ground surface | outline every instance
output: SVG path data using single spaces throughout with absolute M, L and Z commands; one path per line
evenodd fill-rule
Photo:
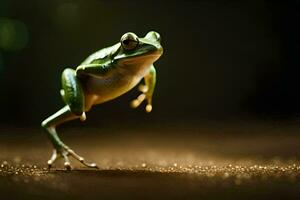
M 244 125 L 238 127 L 188 128 L 184 126 L 162 128 L 127 128 L 121 134 L 119 129 L 115 127 L 110 129 L 65 129 L 61 130 L 64 141 L 87 160 L 96 162 L 100 170 L 88 170 L 73 159 L 72 163 L 74 170 L 70 172 L 65 171 L 61 161 L 55 164 L 54 169 L 48 171 L 45 164 L 51 153 L 51 146 L 44 135 L 38 130 L 7 128 L 1 130 L 0 141 L 0 193 L 1 199 L 158 199 L 300 199 L 300 134 L 295 133 L 298 129 L 298 125 L 279 126 L 258 126 L 246 129 Z

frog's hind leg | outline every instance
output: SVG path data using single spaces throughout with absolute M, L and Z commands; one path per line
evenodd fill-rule
M 85 99 L 83 90 L 81 84 L 77 79 L 75 70 L 68 68 L 63 71 L 61 79 L 62 84 L 62 88 L 60 91 L 60 93 L 64 101 L 69 107 L 72 113 L 73 113 L 78 116 L 80 116 L 80 118 L 83 122 L 86 118 L 85 111 Z
M 52 165 L 58 158 L 63 158 L 65 162 L 65 166 L 67 169 L 71 169 L 70 162 L 68 156 L 71 156 L 79 161 L 83 164 L 88 167 L 97 168 L 96 164 L 92 163 L 88 163 L 84 161 L 84 158 L 75 153 L 73 150 L 63 143 L 57 134 L 56 130 L 56 126 L 68 121 L 80 118 L 85 118 L 84 109 L 84 94 L 79 81 L 77 79 L 74 70 L 70 69 L 66 69 L 62 75 L 62 95 L 64 100 L 67 105 L 48 118 L 42 122 L 42 126 L 45 130 L 54 147 L 54 150 L 52 156 L 48 162 L 48 166 L 50 169 Z

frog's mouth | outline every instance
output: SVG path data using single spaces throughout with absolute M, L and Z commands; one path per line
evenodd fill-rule
M 143 66 L 147 66 L 152 65 L 155 61 L 159 59 L 160 55 L 161 54 L 149 54 L 147 55 L 128 57 L 125 59 L 117 60 L 118 65 L 123 66 L 131 67 L 129 66 L 136 67 L 143 68 Z
M 133 60 L 150 59 L 154 58 L 153 59 L 157 58 L 157 59 L 162 55 L 163 51 L 163 49 L 161 45 L 157 45 L 153 46 L 150 46 L 142 47 L 137 51 L 124 53 L 119 55 L 116 55 L 115 60 L 122 60 L 126 61 Z

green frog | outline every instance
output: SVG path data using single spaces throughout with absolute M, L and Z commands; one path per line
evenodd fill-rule
M 104 48 L 92 54 L 79 65 L 76 69 L 66 68 L 62 73 L 61 79 L 62 87 L 60 91 L 63 100 L 66 105 L 55 113 L 46 119 L 41 124 L 54 147 L 53 153 L 51 157 L 48 161 L 49 170 L 54 162 L 60 158 L 64 159 L 64 165 L 67 170 L 72 168 L 70 163 L 69 156 L 71 156 L 86 166 L 92 168 L 98 168 L 95 163 L 86 162 L 84 158 L 76 153 L 60 139 L 56 131 L 57 126 L 68 121 L 78 119 L 82 121 L 86 121 L 86 113 L 95 105 L 109 101 L 118 97 L 127 92 L 140 83 L 143 79 L 144 83 L 140 84 L 138 88 L 141 93 L 138 97 L 131 102 L 131 106 L 134 108 L 138 107 L 144 101 L 146 101 L 145 112 L 152 112 L 152 98 L 156 82 L 156 71 L 153 63 L 159 59 L 163 52 L 160 35 L 154 31 L 150 31 L 143 37 L 138 37 L 135 33 L 129 32 L 124 34 L 121 38 L 119 42 L 112 46 Z

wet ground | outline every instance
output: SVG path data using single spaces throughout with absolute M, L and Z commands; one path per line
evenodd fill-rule
M 46 167 L 46 162 L 51 156 L 51 146 L 44 135 L 39 130 L 8 128 L 1 130 L 0 141 L 0 193 L 1 199 L 300 199 L 300 133 L 300 125 L 266 125 L 246 126 L 242 125 L 238 126 L 214 126 L 210 128 L 190 126 L 143 128 L 127 128 L 120 132 L 118 128 L 102 129 L 88 129 L 84 128 L 76 129 L 65 128 L 60 131 L 64 141 L 87 160 L 96 162 L 100 170 L 90 170 L 83 167 L 76 161 L 72 159 L 73 171 L 67 171 L 63 169 L 62 161 L 58 161 L 50 171 Z

